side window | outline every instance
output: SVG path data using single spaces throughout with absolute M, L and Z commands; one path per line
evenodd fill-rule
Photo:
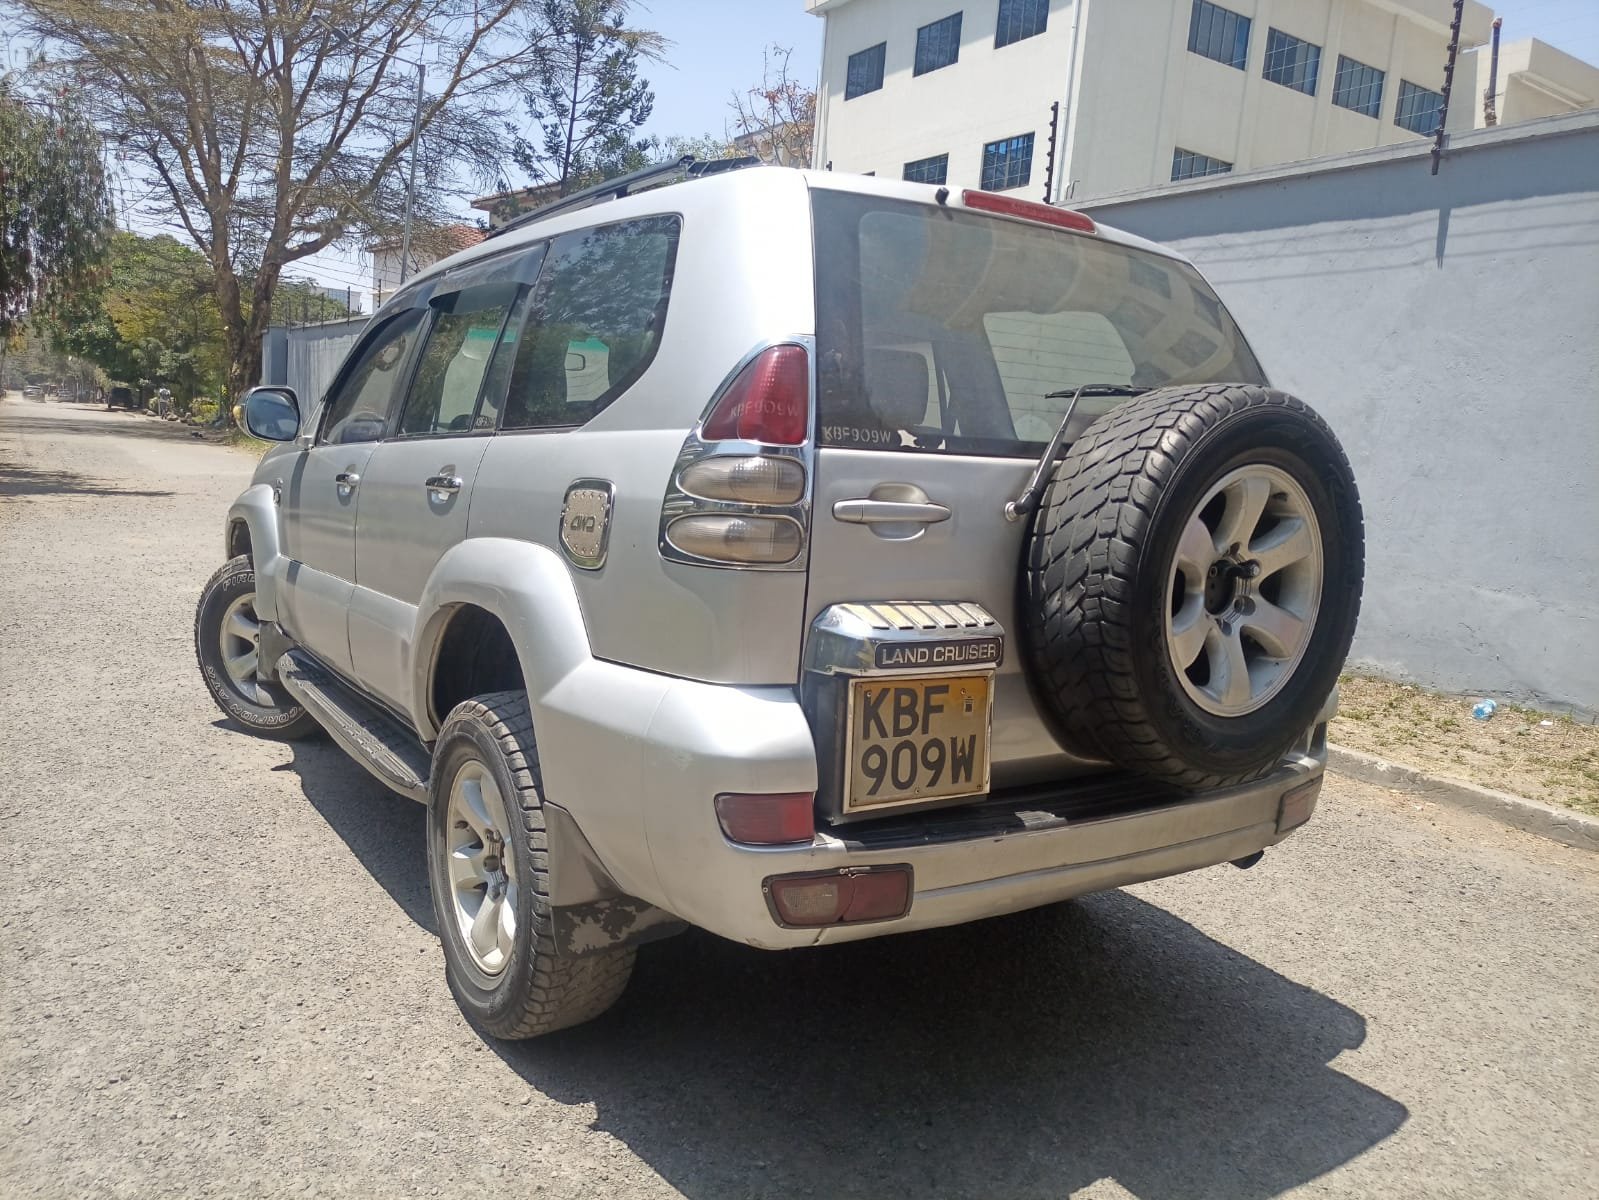
M 520 290 L 514 282 L 478 285 L 434 298 L 430 304 L 436 314 L 403 408 L 399 430 L 402 437 L 469 432 L 476 428 L 494 428 L 494 415 L 479 416 L 479 398 L 507 316 Z
M 566 234 L 554 240 L 536 286 L 516 352 L 503 424 L 505 430 L 581 426 L 607 406 L 643 374 L 658 349 L 671 290 L 681 221 L 675 215 L 640 219 Z
M 357 351 L 351 367 L 345 374 L 330 405 L 323 427 L 322 442 L 336 444 L 378 440 L 382 438 L 427 311 L 414 309 L 402 313 L 373 333 Z

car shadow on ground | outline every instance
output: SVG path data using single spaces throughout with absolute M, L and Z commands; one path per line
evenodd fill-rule
M 61 495 L 75 495 L 101 497 L 166 497 L 175 494 L 169 490 L 128 489 L 100 482 L 74 472 L 59 470 L 38 470 L 0 460 L 0 497 L 15 497 Z
M 805 951 L 768 954 L 695 931 L 642 949 L 630 990 L 613 1012 L 586 1026 L 527 1043 L 484 1042 L 533 1088 L 559 1102 L 594 1106 L 594 1127 L 616 1138 L 686 1196 L 973 1196 L 1056 1200 L 1105 1178 L 1141 1200 L 1249 1199 L 1276 1195 L 1346 1163 L 1394 1133 L 1409 1116 L 1403 1105 L 1329 1065 L 1365 1039 L 1365 1019 L 1345 1005 L 1282 976 L 1156 906 L 1119 892 L 971 925 Z M 330 743 L 297 743 L 292 765 L 310 802 L 413 921 L 434 930 L 426 883 L 424 809 L 383 789 Z
M 426 807 L 385 788 L 325 735 L 291 743 L 292 761 L 273 769 L 297 774 L 304 796 L 374 878 L 413 922 L 436 936 L 438 931 L 431 907 L 425 854 Z M 237 729 L 229 722 L 217 721 L 218 728 Z
M 179 422 L 154 419 L 144 414 L 123 409 L 110 410 L 90 405 L 62 405 L 72 416 L 33 416 L 8 405 L 4 427 L 6 433 L 135 438 L 184 442 L 201 440 L 194 429 Z M 91 419 L 76 414 L 80 412 L 102 414 L 106 419 Z

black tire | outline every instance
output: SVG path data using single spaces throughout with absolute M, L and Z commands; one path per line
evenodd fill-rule
M 429 812 L 428 855 L 430 884 L 450 989 L 468 1018 L 498 1039 L 527 1039 L 589 1021 L 609 1009 L 626 989 L 636 954 L 631 946 L 574 956 L 556 954 L 548 892 L 550 853 L 542 805 L 540 768 L 527 699 L 522 690 L 484 694 L 457 705 L 445 720 L 435 746 Z M 473 761 L 491 773 L 513 827 L 503 849 L 513 857 L 516 877 L 527 882 L 517 890 L 512 950 L 498 974 L 488 974 L 474 962 L 457 921 L 448 868 L 448 801 L 459 771 Z
M 1290 395 L 1259 386 L 1211 385 L 1153 392 L 1114 409 L 1085 430 L 1059 465 L 1032 527 L 1024 562 L 1023 640 L 1040 704 L 1067 743 L 1149 777 L 1195 791 L 1246 782 L 1267 773 L 1310 725 L 1337 681 L 1351 644 L 1359 609 L 1364 561 L 1362 512 L 1347 456 L 1317 413 Z M 1170 574 L 1183 526 L 1210 489 L 1240 467 L 1261 466 L 1283 472 L 1304 491 L 1319 529 L 1322 583 L 1311 632 L 1296 665 L 1256 711 L 1221 717 L 1194 702 L 1167 647 L 1166 621 L 1174 589 Z
M 194 632 L 196 656 L 200 670 L 210 695 L 226 715 L 249 732 L 275 740 L 298 740 L 319 731 L 318 723 L 279 685 L 256 684 L 256 695 L 246 695 L 226 672 L 221 645 L 222 622 L 228 611 L 239 599 L 254 596 L 256 589 L 255 574 L 249 556 L 238 556 L 228 561 L 207 581 L 196 610 Z

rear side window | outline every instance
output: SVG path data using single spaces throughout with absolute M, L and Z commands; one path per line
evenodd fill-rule
M 1036 456 L 1052 435 L 1068 401 L 1052 394 L 1094 382 L 1145 387 L 1210 382 L 1264 383 L 1262 371 L 1220 301 L 1194 269 L 1171 258 L 1104 240 L 1001 218 L 818 189 L 814 194 L 820 444 L 927 452 Z M 1083 398 L 1072 421 L 1074 431 L 1120 402 L 1113 398 Z
M 435 317 L 402 413 L 399 432 L 403 436 L 469 432 L 476 428 L 493 428 L 493 413 L 479 421 L 479 399 L 503 326 L 519 290 L 515 283 L 496 283 L 469 288 L 432 299 Z
M 575 427 L 583 424 L 603 410 L 641 376 L 658 350 L 671 291 L 680 226 L 677 216 L 659 216 L 564 234 L 552 242 L 518 339 L 502 428 L 509 429 Z

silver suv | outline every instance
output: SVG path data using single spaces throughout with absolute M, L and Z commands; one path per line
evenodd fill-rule
M 1232 318 L 1190 263 L 1074 212 L 1000 195 L 850 176 L 684 160 L 558 202 L 419 276 L 376 314 L 319 404 L 279 386 L 252 391 L 238 414 L 251 434 L 277 442 L 226 517 L 226 563 L 207 584 L 196 615 L 197 658 L 215 701 L 247 731 L 289 739 L 321 728 L 390 788 L 429 806 L 429 877 L 452 990 L 470 1017 L 499 1037 L 535 1036 L 597 1016 L 622 993 L 639 943 L 692 925 L 767 950 L 809 946 L 958 923 L 1229 861 L 1245 867 L 1312 815 L 1325 763 L 1324 732 L 1358 609 L 1363 563 L 1361 512 L 1346 457 L 1318 416 L 1271 387 Z

